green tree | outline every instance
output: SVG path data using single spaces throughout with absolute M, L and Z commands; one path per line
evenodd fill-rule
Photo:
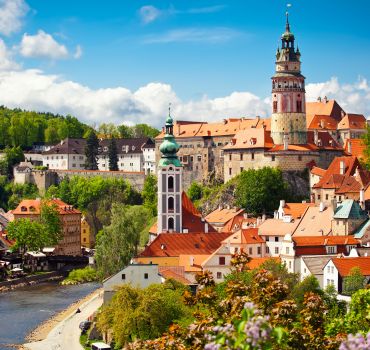
M 112 123 L 103 123 L 99 125 L 98 132 L 100 136 L 106 139 L 115 138 L 119 136 L 119 132 L 116 126 Z
M 151 174 L 146 176 L 142 192 L 143 202 L 144 207 L 148 208 L 151 212 L 153 216 L 157 216 L 157 178 L 153 175 Z
M 187 192 L 188 195 L 191 201 L 193 201 L 193 202 L 202 198 L 203 192 L 203 186 L 197 182 L 193 181 L 195 182 L 192 182 Z
M 132 138 L 133 136 L 133 132 L 131 127 L 123 124 L 119 126 L 118 127 L 118 131 L 120 135 L 121 138 Z
M 365 157 L 364 158 L 364 162 L 367 169 L 370 169 L 370 127 L 367 123 L 366 128 L 366 133 L 362 135 L 362 139 L 365 146 L 365 148 L 363 152 Z
M 288 184 L 284 181 L 281 169 L 269 167 L 265 167 L 257 170 L 251 169 L 243 171 L 235 181 L 237 181 L 235 192 L 235 196 L 237 205 L 247 210 L 247 212 L 258 214 L 265 212 L 273 212 L 278 206 L 280 200 L 285 198 L 289 195 Z
M 85 152 L 86 158 L 85 169 L 90 170 L 98 170 L 98 164 L 97 160 L 98 154 L 99 145 L 99 141 L 96 135 L 95 131 L 90 131 L 87 138 Z
M 118 161 L 117 146 L 115 138 L 112 138 L 110 141 L 108 149 L 109 165 L 109 170 L 112 171 L 117 171 L 119 170 L 118 165 Z
M 365 282 L 365 278 L 362 273 L 360 268 L 358 267 L 353 267 L 350 271 L 349 275 L 348 276 L 344 278 L 344 289 L 343 294 L 352 296 L 351 295 L 360 289 L 364 288 Z
M 4 151 L 5 155 L 5 160 L 4 158 L 1 162 L 0 168 L 1 174 L 7 176 L 10 180 L 13 176 L 13 167 L 18 164 L 22 161 L 24 161 L 24 154 L 20 146 L 16 146 L 18 147 L 6 147 Z
M 308 293 L 313 293 L 320 296 L 324 294 L 323 293 L 321 289 L 318 281 L 316 277 L 312 275 L 308 275 L 310 276 L 305 277 L 302 281 L 296 284 L 292 291 L 292 295 L 298 306 L 302 307 L 304 302 L 305 296 Z
M 154 138 L 159 135 L 159 130 L 150 126 L 151 125 L 145 124 L 136 124 L 136 125 L 132 127 L 133 133 L 133 137 L 139 138 L 142 137 L 147 137 Z
M 0 147 L 2 148 L 7 146 L 10 145 L 11 141 L 9 131 L 10 125 L 10 121 L 8 117 L 0 115 Z
M 152 216 L 148 209 L 138 206 L 129 206 L 114 204 L 112 210 L 111 224 L 103 229 L 97 236 L 96 249 L 96 261 L 98 274 L 100 278 L 104 278 L 117 272 L 129 263 L 132 257 L 136 255 L 140 241 L 140 233 Z

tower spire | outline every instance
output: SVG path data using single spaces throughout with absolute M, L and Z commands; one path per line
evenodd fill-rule
M 289 13 L 287 10 L 286 12 L 286 32 L 290 32 L 289 15 Z

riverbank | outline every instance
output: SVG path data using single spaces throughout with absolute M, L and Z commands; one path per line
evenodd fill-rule
M 49 272 L 41 274 L 22 277 L 14 280 L 4 281 L 0 282 L 0 293 L 10 291 L 15 289 L 33 285 L 40 283 L 58 281 L 62 280 L 65 276 L 64 274 L 58 271 L 52 271 L 54 272 Z
M 41 341 L 46 339 L 50 332 L 60 323 L 72 315 L 76 312 L 77 308 L 81 308 L 87 303 L 95 298 L 102 293 L 102 288 L 99 288 L 85 297 L 75 302 L 66 308 L 49 319 L 42 323 L 26 336 L 26 340 L 28 343 Z M 25 349 L 27 348 L 21 347 L 18 349 Z

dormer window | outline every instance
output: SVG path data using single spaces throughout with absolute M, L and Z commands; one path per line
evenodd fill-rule
M 32 212 L 35 212 L 35 207 L 31 206 L 30 206 L 29 210 Z
M 27 212 L 27 207 L 23 206 L 21 208 L 21 212 Z
M 337 247 L 335 246 L 327 246 L 327 254 L 336 254 L 337 252 Z
M 105 153 L 106 152 L 108 151 L 108 147 L 104 147 L 103 149 Z

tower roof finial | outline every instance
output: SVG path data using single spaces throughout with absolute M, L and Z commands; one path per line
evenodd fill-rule
M 289 13 L 287 10 L 286 12 L 286 32 L 290 32 L 289 15 Z

